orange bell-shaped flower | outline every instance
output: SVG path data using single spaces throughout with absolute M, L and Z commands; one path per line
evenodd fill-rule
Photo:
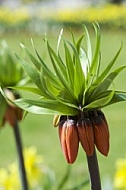
M 92 123 L 89 118 L 83 118 L 85 119 L 80 119 L 77 123 L 77 128 L 79 137 L 79 141 L 80 141 L 83 148 L 87 155 L 90 156 L 93 154 L 94 150 L 94 139 L 93 128 Z
M 72 119 L 68 118 L 69 119 L 63 120 L 61 121 L 59 127 L 59 136 L 62 149 L 64 155 L 68 163 L 73 164 L 76 159 L 78 153 L 79 141 L 78 134 L 76 126 L 76 122 Z
M 109 151 L 109 134 L 108 125 L 105 117 L 103 113 L 101 111 L 100 113 L 98 112 L 97 111 L 98 115 L 93 117 L 92 120 L 94 131 L 94 138 L 95 144 L 98 150 L 105 156 L 107 156 Z

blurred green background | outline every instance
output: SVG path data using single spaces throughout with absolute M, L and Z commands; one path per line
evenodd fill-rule
M 20 124 L 20 129 L 23 143 L 24 147 L 28 147 L 33 145 L 37 147 L 39 154 L 43 155 L 45 162 L 56 174 L 57 180 L 60 181 L 60 177 L 63 175 L 67 168 L 67 164 L 63 156 L 60 145 L 58 135 L 58 129 L 53 127 L 52 122 L 54 116 L 48 116 L 28 114 L 26 118 Z M 100 168 L 100 172 L 103 180 L 107 177 L 113 178 L 115 170 L 115 165 L 116 159 L 120 157 L 124 157 L 126 153 L 126 133 L 125 135 L 126 127 L 126 103 L 122 102 L 108 107 L 103 109 L 106 116 L 109 124 L 110 136 L 110 150 L 109 154 L 107 158 L 103 156 L 98 153 L 99 164 Z M 102 54 L 102 61 L 103 67 L 111 60 L 116 52 L 120 46 L 121 42 L 123 42 L 123 48 L 119 57 L 116 63 L 116 66 L 126 64 L 126 36 L 124 31 L 111 31 L 102 30 L 101 48 Z M 1 39 L 5 38 L 12 51 L 20 54 L 21 50 L 19 44 L 20 42 L 24 43 L 32 52 L 30 38 L 32 38 L 34 42 L 37 49 L 47 62 L 48 65 L 50 61 L 46 52 L 43 39 L 44 35 L 35 35 L 33 34 L 29 36 L 23 34 L 17 35 L 7 34 L 0 37 Z M 16 148 L 12 129 L 6 125 L 0 132 L 0 167 L 4 167 L 11 162 L 16 159 Z M 80 145 L 78 156 L 76 162 L 72 165 L 72 169 L 70 181 L 73 185 L 80 182 L 81 180 L 88 178 L 88 172 L 85 154 Z M 124 70 L 121 75 L 115 81 L 115 85 L 116 89 L 121 90 L 121 89 L 126 90 L 126 75 Z M 56 47 L 57 38 L 59 33 L 59 30 L 54 33 L 48 33 L 48 36 L 51 42 L 52 46 Z M 69 31 L 65 29 L 64 34 L 64 38 L 70 39 Z M 25 97 L 33 96 L 32 94 L 28 94 L 25 92 L 21 92 L 22 96 Z M 91 29 L 90 33 L 92 40 L 94 44 L 95 36 Z M 76 37 L 80 35 L 80 30 L 73 31 L 76 35 Z
M 33 52 L 30 39 L 32 38 L 37 49 L 47 63 L 48 64 L 50 63 L 43 39 L 45 31 L 46 32 L 52 46 L 56 47 L 58 36 L 61 29 L 65 27 L 64 33 L 64 37 L 70 40 L 71 39 L 69 29 L 71 25 L 77 38 L 82 31 L 81 26 L 81 21 L 85 22 L 90 29 L 90 33 L 92 40 L 92 44 L 94 44 L 95 36 L 90 25 L 95 19 L 100 24 L 102 36 L 101 43 L 102 61 L 103 67 L 109 63 L 123 42 L 123 48 L 119 57 L 116 63 L 116 66 L 126 64 L 126 8 L 125 4 L 118 5 L 119 0 L 116 4 L 105 4 L 109 1 L 95 1 L 95 4 L 90 4 L 83 9 L 79 7 L 72 9 L 68 8 L 58 9 L 53 9 L 42 4 L 40 7 L 36 6 L 29 1 L 24 1 L 21 8 L 19 4 L 15 7 L 6 7 L 1 4 L 0 9 L 0 41 L 4 39 L 6 40 L 11 50 L 20 55 L 21 51 L 20 42 L 23 43 Z M 46 164 L 56 173 L 57 180 L 60 181 L 60 179 L 66 170 L 67 164 L 63 156 L 59 142 L 58 129 L 53 127 L 52 122 L 54 116 L 38 115 L 28 114 L 26 118 L 20 124 L 20 129 L 22 137 L 23 147 L 36 146 L 39 154 L 43 155 Z M 110 136 L 110 151 L 107 158 L 98 153 L 99 164 L 102 181 L 106 178 L 113 180 L 115 169 L 115 165 L 117 158 L 124 157 L 126 154 L 126 103 L 122 102 L 103 109 L 109 124 Z M 15 160 L 17 156 L 15 143 L 14 140 L 13 130 L 7 125 L 0 130 L 0 167 L 4 167 Z M 83 180 L 88 178 L 88 172 L 85 154 L 80 145 L 78 156 L 76 162 L 71 166 L 72 170 L 69 184 L 70 182 L 73 185 Z M 124 70 L 114 83 L 117 90 L 126 90 L 126 75 Z M 34 96 L 25 92 L 21 92 L 22 96 L 25 97 Z M 90 189 L 88 185 L 86 189 Z M 35 12 L 32 11 L 34 7 Z M 32 3 L 36 3 L 33 0 Z

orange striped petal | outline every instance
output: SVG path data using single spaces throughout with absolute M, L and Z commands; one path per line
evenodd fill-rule
M 107 156 L 109 151 L 109 132 L 108 127 L 106 123 L 102 118 L 103 117 L 97 116 L 93 119 L 94 134 L 95 142 L 97 148 L 103 155 Z
M 6 111 L 5 118 L 5 120 L 9 122 L 10 125 L 14 127 L 16 123 L 17 119 L 16 116 L 16 112 L 15 108 L 8 107 Z
M 79 142 L 77 130 L 75 123 L 73 120 L 69 120 L 68 118 L 67 122 L 66 120 L 62 126 L 59 126 L 59 134 L 62 150 L 65 157 L 67 161 L 67 162 L 71 164 L 75 162 L 78 152 Z
M 79 138 L 79 139 L 84 150 L 88 156 L 91 156 L 93 154 L 94 150 L 94 140 L 93 127 L 91 121 L 87 118 L 86 117 L 83 121 L 81 118 L 79 122 L 78 120 L 77 127 Z
M 104 121 L 106 125 L 108 131 L 109 131 L 108 128 L 108 123 L 104 114 L 101 110 L 98 110 L 98 116 L 100 116 Z

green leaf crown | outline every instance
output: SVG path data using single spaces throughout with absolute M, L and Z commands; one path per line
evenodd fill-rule
M 126 66 L 126 65 L 120 67 L 114 70 L 112 68 L 122 48 L 122 45 L 117 52 L 114 57 L 101 72 L 101 63 L 100 40 L 101 36 L 99 24 L 95 23 L 93 24 L 96 36 L 96 42 L 94 52 L 92 52 L 92 47 L 90 38 L 89 33 L 85 25 L 83 25 L 83 34 L 76 41 L 73 32 L 71 32 L 72 42 L 62 38 L 62 34 L 63 30 L 61 30 L 58 40 L 57 45 L 57 49 L 56 53 L 50 45 L 49 41 L 45 37 L 45 41 L 53 69 L 52 69 L 44 61 L 37 51 L 32 42 L 33 47 L 37 56 L 37 59 L 30 52 L 22 43 L 21 46 L 32 62 L 33 64 L 29 63 L 17 55 L 16 55 L 20 63 L 35 85 L 37 87 L 18 87 L 16 88 L 29 91 L 39 95 L 39 98 L 34 100 L 22 98 L 23 99 L 14 100 L 16 104 L 24 109 L 29 112 L 41 114 L 75 115 L 82 111 L 82 112 L 95 110 L 100 109 L 111 104 L 126 100 L 126 93 L 122 91 L 116 91 L 113 87 L 113 81 L 116 77 Z M 60 46 L 63 45 L 64 51 L 64 55 L 65 56 L 61 55 Z M 86 48 L 84 48 L 82 43 L 83 43 L 85 37 L 86 43 Z

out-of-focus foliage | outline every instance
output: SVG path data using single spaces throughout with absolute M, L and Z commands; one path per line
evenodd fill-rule
M 24 4 L 25 3 L 35 2 L 39 1 L 37 2 L 41 1 L 39 2 L 46 1 L 50 1 L 48 0 L 22 0 Z
M 51 20 L 58 23 L 71 24 L 76 25 L 82 21 L 89 24 L 95 21 L 97 21 L 100 25 L 100 26 L 121 28 L 125 28 L 126 26 L 126 6 L 120 6 L 108 4 L 104 6 L 93 6 L 86 9 L 87 8 L 82 7 L 81 9 L 72 10 L 57 10 L 54 15 L 53 12 L 45 16 L 46 21 L 47 20 Z M 41 16 L 43 13 L 44 12 L 41 12 Z
M 42 32 L 42 31 L 46 26 L 46 29 L 51 26 L 57 25 L 76 26 L 80 25 L 81 22 L 84 22 L 86 24 L 90 24 L 94 21 L 97 21 L 100 25 L 101 27 L 125 29 L 126 27 L 126 6 L 124 5 L 120 5 L 120 6 L 112 4 L 107 4 L 103 6 L 98 6 L 84 7 L 76 9 L 58 9 L 58 7 L 54 9 L 54 8 L 45 7 L 41 6 L 40 7 L 38 3 L 38 11 L 36 11 L 36 9 L 32 10 L 28 7 L 19 8 L 15 10 L 12 10 L 7 8 L 1 7 L 0 10 L 0 31 L 1 33 L 7 31 L 23 31 Z
M 20 65 L 16 59 L 13 55 L 7 43 L 3 40 L 2 42 L 1 40 L 1 44 L 2 44 L 0 48 L 1 48 L 0 51 L 0 86 L 5 88 L 11 85 L 13 86 L 20 82 L 20 81 L 24 80 L 25 76 L 24 78 L 24 73 L 21 66 Z
M 13 30 L 11 29 L 17 30 L 21 29 L 25 30 L 27 28 L 27 24 L 30 20 L 31 19 L 28 9 L 24 8 L 23 8 L 12 10 L 8 8 L 4 7 L 0 7 L 0 31 L 3 32 Z
M 24 72 L 21 66 L 18 62 L 17 60 L 12 53 L 8 45 L 5 40 L 3 40 L 1 41 L 0 54 L 0 89 L 4 89 L 3 90 L 8 98 L 9 96 L 11 100 L 13 100 L 21 96 L 19 94 L 17 91 L 10 90 L 8 89 L 10 86 L 14 86 L 20 83 L 23 85 L 27 83 L 29 79 L 27 79 L 27 77 Z M 4 124 L 8 121 L 11 126 L 15 126 L 14 125 L 17 120 L 20 121 L 22 118 L 22 111 L 14 106 L 10 105 L 5 99 L 2 93 L 0 91 L 0 127 L 5 125 Z

